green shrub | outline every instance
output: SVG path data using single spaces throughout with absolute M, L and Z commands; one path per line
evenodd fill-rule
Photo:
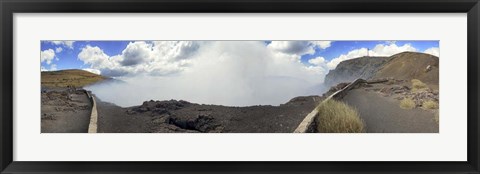
M 353 108 L 342 102 L 338 101 L 332 99 L 322 103 L 316 108 L 318 110 L 318 114 L 316 118 L 317 128 L 317 132 L 330 133 L 358 133 L 365 132 L 365 126 L 363 120 L 359 116 L 357 110 Z

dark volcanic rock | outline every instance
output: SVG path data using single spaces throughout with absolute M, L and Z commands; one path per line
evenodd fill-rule
M 301 96 L 293 99 L 287 103 L 279 106 L 273 106 L 267 105 L 239 107 L 190 103 L 190 102 L 179 100 L 157 101 L 152 100 L 146 101 L 140 105 L 127 108 L 122 108 L 115 105 L 97 100 L 97 107 L 99 116 L 102 117 L 99 122 L 99 132 L 130 132 L 177 133 L 254 133 L 293 132 L 298 125 L 305 117 L 309 113 L 324 99 L 318 96 Z
M 181 118 L 173 116 L 169 118 L 169 123 L 179 127 L 183 129 L 191 130 L 195 130 L 201 132 L 220 132 L 221 130 L 220 125 L 220 124 L 216 122 L 214 118 L 208 115 L 199 115 L 195 118 Z M 220 128 L 220 129 L 216 129 L 219 128 Z
M 169 111 L 173 110 L 177 110 L 182 108 L 191 104 L 191 103 L 182 100 L 178 101 L 177 100 L 159 101 L 149 100 L 151 101 L 144 101 L 142 105 L 135 107 L 133 107 L 127 111 L 128 114 L 143 113 L 151 111 L 153 115 L 154 114 L 162 114 L 169 113 Z
M 310 103 L 312 99 L 315 103 L 315 101 L 319 101 L 324 100 L 319 96 L 313 95 L 315 96 L 302 96 L 296 97 L 292 99 L 286 103 L 281 105 L 282 106 L 286 105 L 287 106 L 298 106 Z

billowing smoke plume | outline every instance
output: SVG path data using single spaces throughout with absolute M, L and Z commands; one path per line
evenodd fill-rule
M 142 75 L 119 78 L 126 83 L 102 83 L 87 87 L 92 92 L 103 101 L 114 103 L 123 107 L 139 105 L 144 101 L 153 100 L 168 100 L 173 99 L 205 104 L 214 104 L 230 106 L 269 105 L 276 105 L 284 103 L 294 97 L 308 95 L 320 95 L 323 91 L 321 84 L 327 71 L 321 67 L 309 67 L 297 60 L 292 60 L 291 55 L 280 53 L 266 47 L 264 42 L 248 41 L 222 41 L 220 42 L 209 42 L 201 46 L 191 58 L 191 64 L 184 71 L 173 74 L 160 76 Z

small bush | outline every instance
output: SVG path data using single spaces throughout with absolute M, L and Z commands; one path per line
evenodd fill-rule
M 408 98 L 404 98 L 404 99 L 400 101 L 400 107 L 403 109 L 411 109 L 415 108 L 416 104 L 415 103 L 412 99 Z
M 359 133 L 364 132 L 365 126 L 363 120 L 359 116 L 357 110 L 353 108 L 342 102 L 334 100 L 329 100 L 322 103 L 316 108 L 318 110 L 318 114 L 316 118 L 317 128 L 317 132 L 332 133 Z
M 419 92 L 423 91 L 428 90 L 428 86 L 424 83 L 421 81 L 417 79 L 413 79 L 411 80 L 412 84 L 412 92 Z
M 438 109 L 439 106 L 437 102 L 430 100 L 428 101 L 426 101 L 422 104 L 422 108 L 426 110 L 427 109 Z

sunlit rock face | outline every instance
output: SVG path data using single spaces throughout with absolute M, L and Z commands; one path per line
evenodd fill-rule
M 366 57 L 362 57 L 343 61 L 337 65 L 335 69 L 329 71 L 325 78 L 325 86 L 332 86 L 344 82 L 350 82 L 358 78 L 369 79 L 374 76 L 377 71 L 387 62 L 392 59 L 389 57 L 368 57 L 364 56 Z

